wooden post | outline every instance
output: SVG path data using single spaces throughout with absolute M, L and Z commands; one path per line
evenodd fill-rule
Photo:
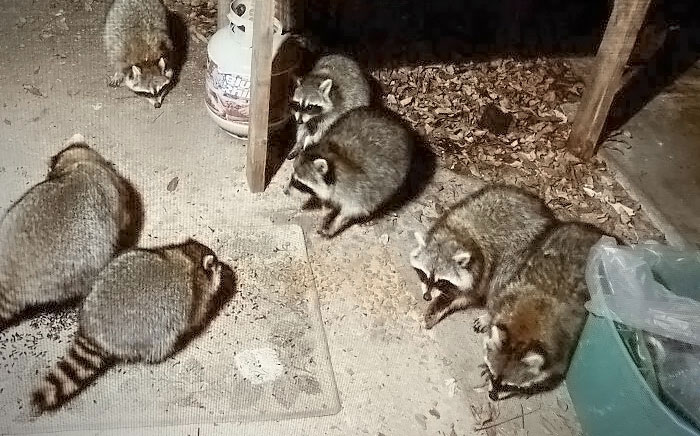
M 570 151 L 581 159 L 588 159 L 593 156 L 596 147 L 614 98 L 619 89 L 624 68 L 628 61 L 651 0 L 615 0 L 613 10 L 607 24 L 605 33 L 597 54 L 594 67 L 583 95 L 581 103 L 575 118 L 567 146 Z
M 265 188 L 265 177 L 267 154 L 270 93 L 271 79 L 273 31 L 274 0 L 255 0 L 251 73 L 251 92 L 250 115 L 246 170 L 249 188 L 253 193 L 262 192 Z

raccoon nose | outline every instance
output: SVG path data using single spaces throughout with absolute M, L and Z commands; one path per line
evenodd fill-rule
M 423 299 L 427 302 L 431 301 L 432 300 L 432 296 L 430 291 L 427 292 L 423 294 Z
M 296 117 L 296 124 L 299 125 L 303 124 L 304 122 L 301 116 L 297 116 L 299 117 Z

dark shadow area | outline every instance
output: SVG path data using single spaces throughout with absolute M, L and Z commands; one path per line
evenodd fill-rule
M 306 30 L 317 37 L 323 47 L 330 51 L 351 53 L 369 65 L 378 66 L 392 64 L 421 64 L 452 60 L 456 57 L 499 56 L 504 54 L 534 56 L 563 53 L 588 55 L 594 53 L 602 34 L 612 4 L 606 0 L 572 0 L 564 2 L 555 0 L 505 0 L 501 1 L 475 0 L 460 2 L 441 0 L 429 2 L 417 0 L 392 0 L 370 4 L 356 0 L 343 1 L 333 7 L 319 0 L 309 1 L 304 18 Z
M 131 248 L 137 245 L 143 228 L 145 215 L 143 201 L 140 194 L 133 185 L 132 183 L 125 179 L 123 186 L 126 192 L 120 194 L 124 196 L 125 201 L 122 205 L 128 215 L 128 224 L 126 228 L 121 229 L 117 245 L 117 250 L 123 250 Z
M 618 129 L 664 89 L 670 85 L 681 75 L 693 66 L 700 58 L 700 2 L 696 1 L 692 4 L 688 1 L 683 0 L 678 2 L 668 2 L 663 5 L 664 9 L 656 13 L 662 13 L 669 26 L 673 26 L 668 32 L 666 39 L 661 47 L 647 62 L 637 66 L 634 74 L 619 92 L 614 101 L 609 118 L 604 128 L 602 137 Z
M 187 59 L 187 55 L 189 46 L 189 33 L 184 19 L 175 12 L 169 10 L 168 17 L 168 23 L 170 34 L 174 47 L 172 54 L 172 59 L 169 60 L 175 71 L 174 76 L 171 82 L 172 86 L 176 86 L 179 81 L 181 71 L 183 66 Z
M 296 126 L 292 118 L 283 127 L 276 131 L 270 133 L 268 141 L 268 149 L 265 174 L 266 180 L 265 182 L 266 188 L 284 163 L 294 143 L 296 131 Z
M 61 302 L 54 302 L 32 306 L 24 310 L 5 323 L 0 322 L 0 331 L 19 325 L 23 322 L 28 321 L 44 313 L 55 313 L 55 314 L 71 310 L 79 306 L 83 299 L 83 297 L 77 297 Z

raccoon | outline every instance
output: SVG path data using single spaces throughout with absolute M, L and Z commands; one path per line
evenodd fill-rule
M 295 160 L 290 186 L 298 186 L 312 193 L 323 203 L 330 206 L 332 211 L 325 219 L 318 233 L 331 238 L 352 222 L 370 216 L 394 196 L 405 181 L 409 171 L 414 144 L 413 137 L 400 121 L 383 110 L 365 107 L 355 109 L 342 116 L 331 128 L 319 143 L 303 150 Z
M 488 313 L 475 321 L 475 330 L 490 332 L 484 343 L 486 370 L 491 379 L 490 398 L 497 401 L 500 392 L 519 390 L 537 390 L 563 379 L 588 313 L 583 304 L 590 298 L 584 276 L 589 250 L 605 234 L 595 227 L 579 223 L 562 223 L 549 230 L 542 240 L 534 245 L 521 269 L 507 285 L 491 294 L 487 303 Z
M 287 159 L 294 159 L 301 150 L 319 141 L 332 124 L 343 114 L 355 108 L 369 106 L 371 94 L 369 82 L 359 65 L 353 60 L 345 56 L 336 54 L 323 57 L 319 59 L 311 71 L 302 80 L 298 81 L 290 105 L 297 124 L 296 142 Z
M 119 362 L 160 362 L 181 348 L 195 334 L 200 331 L 218 308 L 233 291 L 233 273 L 229 266 L 218 261 L 212 249 L 190 238 L 185 243 L 153 249 L 134 249 L 123 253 L 113 260 L 98 276 L 81 310 L 78 333 L 65 358 L 50 371 L 32 399 L 37 412 L 55 409 L 77 395 L 106 370 Z
M 82 135 L 76 134 L 66 143 L 67 147 L 51 159 L 47 180 L 33 187 L 11 206 L 0 222 L 0 329 L 28 307 L 52 303 L 60 303 L 86 296 L 98 272 L 120 251 L 135 244 L 141 224 L 142 216 L 136 191 L 99 154 L 86 145 Z
M 490 289 L 502 287 L 517 270 L 527 249 L 555 220 L 551 212 L 540 199 L 514 186 L 493 185 L 484 188 L 460 201 L 443 214 L 426 234 L 416 232 L 415 237 L 419 246 L 410 253 L 410 263 L 417 273 L 422 283 L 423 299 L 431 302 L 424 316 L 424 327 L 429 330 L 450 312 L 470 306 L 483 304 Z M 433 299 L 433 291 L 438 295 Z
M 108 13 L 104 33 L 104 42 L 109 60 L 116 71 L 109 82 L 109 86 L 118 87 L 123 83 L 134 92 L 147 98 L 155 108 L 161 107 L 162 101 L 174 74 L 173 68 L 169 64 L 174 46 L 170 36 L 168 20 L 168 11 L 161 0 L 115 0 Z

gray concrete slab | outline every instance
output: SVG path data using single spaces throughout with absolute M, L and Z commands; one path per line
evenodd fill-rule
M 656 226 L 662 230 L 670 243 L 680 246 L 700 246 L 700 98 L 700 64 L 686 72 L 673 84 L 654 98 L 622 127 L 623 134 L 616 137 L 624 143 L 608 142 L 601 148 L 601 154 L 618 173 L 618 178 L 632 196 L 636 196 Z

